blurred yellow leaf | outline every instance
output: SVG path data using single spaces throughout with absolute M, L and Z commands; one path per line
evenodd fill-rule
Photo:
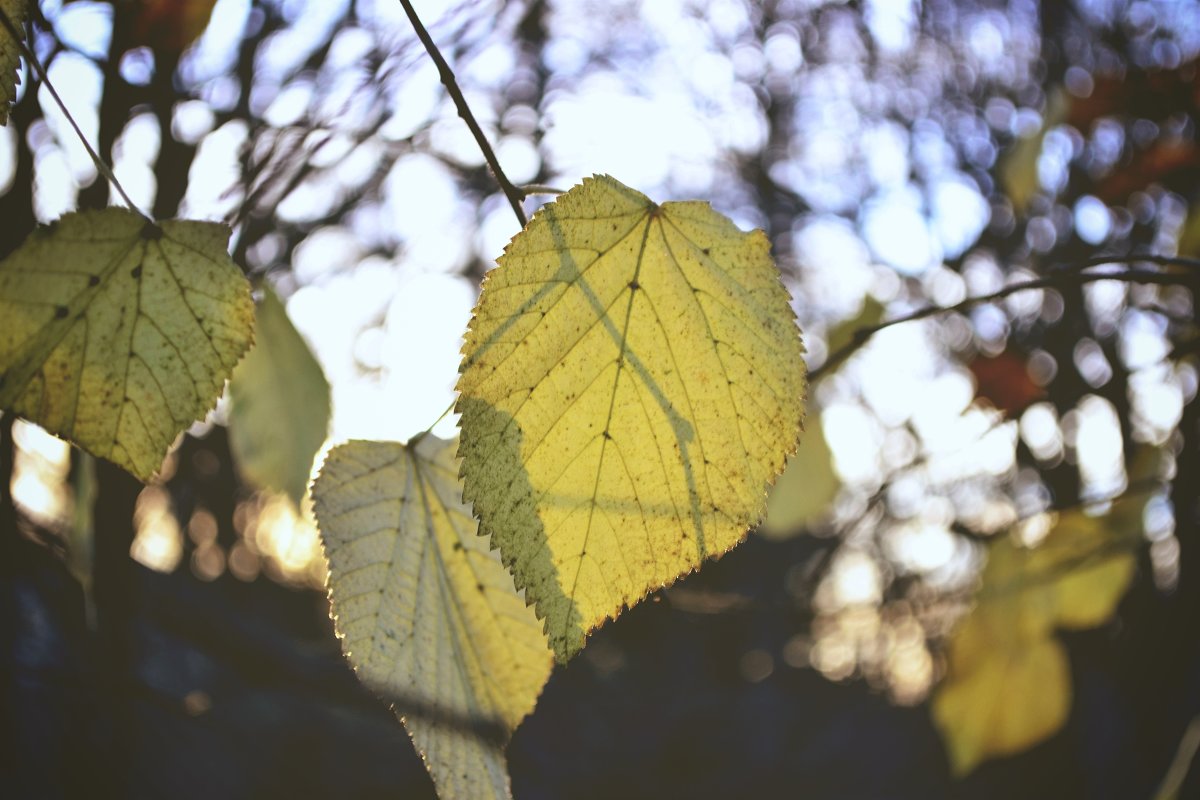
M 965 774 L 989 758 L 1020 752 L 1052 735 L 1067 719 L 1072 691 L 1065 652 L 1054 636 L 1055 629 L 1096 627 L 1112 616 L 1136 569 L 1132 550 L 1141 537 L 1141 513 L 1146 496 L 1141 494 L 1120 497 L 1105 516 L 1090 516 L 1080 509 L 1063 512 L 1043 541 L 1031 549 L 1007 536 L 992 543 L 975 609 L 966 616 L 948 642 L 947 673 L 933 700 L 933 715 L 947 745 L 955 772 Z
M 1054 638 L 1038 638 L 1017 649 L 982 653 L 978 668 L 963 674 L 961 678 L 947 680 L 936 696 L 935 709 L 955 772 L 964 774 L 986 759 L 1019 752 L 1048 737 L 1060 728 L 1068 716 L 1071 699 L 1070 673 L 1065 651 Z
M 1031 572 L 1060 577 L 1048 581 L 1044 591 L 1053 594 L 1047 603 L 1053 607 L 1055 624 L 1061 628 L 1084 629 L 1101 625 L 1111 616 L 1133 577 L 1136 563 L 1131 550 L 1141 534 L 1141 504 L 1128 500 L 1115 504 L 1110 514 L 1103 516 L 1089 516 L 1079 509 L 1060 514 L 1052 536 L 1030 554 Z
M 220 224 L 172 220 L 155 224 L 126 209 L 109 209 L 68 214 L 52 226 L 36 230 L 0 266 L 0 408 L 14 412 L 147 481 L 157 470 L 174 438 L 214 406 L 234 366 L 253 341 L 253 308 L 249 285 L 226 253 L 229 228 Z
M 833 470 L 832 455 L 819 420 L 811 420 L 806 428 L 803 440 L 796 454 L 790 457 L 782 474 L 768 493 L 766 517 L 757 530 L 764 537 L 775 540 L 790 538 L 828 516 L 841 484 Z
M 10 106 L 16 100 L 16 86 L 19 81 L 20 44 L 12 38 L 6 26 L 0 25 L 0 127 L 7 124 Z M 0 9 L 15 30 L 20 32 L 27 14 L 28 0 L 0 0 Z
M 314 507 L 330 567 L 330 594 L 336 628 L 346 654 L 361 679 L 394 707 L 421 753 L 442 798 L 498 798 L 510 796 L 504 748 L 513 730 L 534 706 L 553 664 L 539 621 L 514 589 L 512 578 L 478 530 L 469 508 L 463 504 L 453 444 L 428 435 L 409 445 L 355 441 L 332 450 L 313 486 Z
M 564 662 L 580 649 L 588 632 L 629 605 L 736 545 L 763 514 L 766 490 L 798 443 L 805 388 L 803 350 L 789 302 L 762 231 L 745 234 L 703 202 L 658 203 L 608 177 L 595 177 L 547 204 L 512 242 L 485 282 L 466 340 L 459 388 L 465 492 L 502 556 L 545 620 L 555 655 Z
M 299 507 L 308 485 L 314 457 L 326 438 L 330 413 L 330 389 L 322 369 L 299 333 L 292 324 L 280 299 L 269 287 L 264 287 L 262 300 L 256 308 L 256 343 L 236 369 L 229 386 L 232 403 L 229 422 L 230 446 L 240 472 L 247 481 L 258 487 L 287 493 Z
M 1004 157 L 999 169 L 1000 182 L 1018 214 L 1023 214 L 1027 209 L 1030 201 L 1041 189 L 1038 164 L 1046 134 L 1053 128 L 1065 122 L 1071 107 L 1071 97 L 1059 86 L 1049 93 L 1041 127 L 1036 132 L 1020 137 Z

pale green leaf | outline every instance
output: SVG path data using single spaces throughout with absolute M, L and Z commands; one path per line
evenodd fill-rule
M 228 377 L 253 340 L 253 308 L 249 285 L 226 254 L 227 226 L 191 221 L 166 221 L 156 225 L 125 209 L 110 208 L 66 215 L 54 225 L 36 230 L 0 267 L 0 405 L 147 481 L 157 470 L 174 438 L 214 406 Z
M 819 421 L 810 419 L 801 444 L 796 454 L 790 457 L 782 474 L 768 494 L 766 517 L 757 530 L 763 537 L 776 540 L 790 538 L 829 516 L 840 487 L 840 482 L 833 468 L 832 454 Z
M 798 443 L 806 378 L 799 332 L 763 232 L 744 233 L 703 202 L 657 204 L 607 176 L 587 180 L 539 211 L 487 276 L 466 340 L 459 388 L 465 492 L 495 544 L 543 618 L 556 654 L 563 661 L 579 651 L 589 630 L 645 596 L 736 545 L 763 514 L 766 490 Z
M 514 588 L 511 577 L 478 530 L 469 508 L 463 504 L 453 444 L 427 434 L 409 447 L 394 443 L 352 442 L 332 450 L 313 486 L 314 507 L 330 567 L 330 594 L 335 622 L 343 649 L 361 679 L 395 707 L 423 757 L 442 799 L 508 797 L 509 782 L 503 749 L 512 731 L 534 706 L 553 664 L 550 651 L 535 615 Z
M 5 26 L 0 25 L 0 127 L 7 124 L 10 107 L 16 97 L 16 86 L 19 81 L 18 72 L 21 52 L 18 42 L 14 41 Z M 0 0 L 0 8 L 14 28 L 20 32 L 27 14 L 29 0 Z
M 861 308 L 855 316 L 842 322 L 831 329 L 828 335 L 827 352 L 831 356 L 852 343 L 859 332 L 870 329 L 882 322 L 886 310 L 885 306 L 868 293 L 864 296 Z
M 264 287 L 262 299 L 256 310 L 256 343 L 236 369 L 229 386 L 231 403 L 229 430 L 231 450 L 242 477 L 255 486 L 288 494 L 299 506 L 308 486 L 314 457 L 326 438 L 330 414 L 330 389 L 322 369 L 305 342 L 290 320 L 283 304 L 269 287 Z

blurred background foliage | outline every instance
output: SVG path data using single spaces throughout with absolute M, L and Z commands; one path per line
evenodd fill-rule
M 1172 0 L 861 0 L 431 1 L 416 3 L 513 183 L 569 187 L 590 173 L 605 172 L 659 200 L 704 198 L 743 226 L 766 229 L 793 298 L 814 372 L 806 443 L 774 496 L 764 534 L 604 628 L 575 662 L 557 672 L 509 749 L 516 797 L 1121 798 L 1200 795 L 1188 725 L 1200 713 L 1198 347 L 1195 306 L 1200 244 L 1197 59 L 1200 55 L 1200 5 Z M 460 340 L 480 279 L 519 226 L 395 0 L 42 1 L 33 16 L 31 43 L 87 136 L 98 144 L 135 201 L 156 214 L 233 222 L 235 261 L 277 292 L 330 382 L 330 438 L 404 439 L 429 425 L 451 400 Z M 144 487 L 19 420 L 0 419 L 0 514 L 4 695 L 3 793 L 7 796 L 340 797 L 429 796 L 433 789 L 399 724 L 360 689 L 342 663 L 327 618 L 319 540 L 305 508 L 245 481 L 230 455 L 227 402 L 180 441 L 155 485 Z M 1054 512 L 1121 542 L 1114 617 L 1055 606 L 1038 631 L 1056 630 L 1054 680 L 988 684 L 989 702 L 1058 704 L 1066 720 L 967 772 L 935 723 L 930 699 L 954 662 L 951 630 L 972 607 L 988 549 L 1032 546 L 1056 529 Z M 11 122 L 0 134 L 0 256 L 11 251 L 36 223 L 109 202 L 109 190 L 27 66 Z M 1160 276 L 1149 282 L 1075 280 L 1081 266 L 1102 257 Z M 927 307 L 962 307 L 856 338 L 856 331 Z M 978 305 L 962 302 L 1040 278 L 1049 284 Z M 1112 498 L 1137 490 L 1137 513 L 1105 516 Z

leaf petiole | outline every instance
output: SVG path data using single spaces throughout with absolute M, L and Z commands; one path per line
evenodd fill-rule
M 98 154 L 87 139 L 49 78 L 46 70 L 2 7 L 0 7 L 0 24 L 14 40 L 23 55 L 49 91 L 53 99 L 66 118 L 99 172 L 117 191 L 130 209 L 148 221 L 153 221 L 131 199 L 111 169 Z

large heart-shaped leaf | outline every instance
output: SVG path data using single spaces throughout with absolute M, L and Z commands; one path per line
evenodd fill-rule
M 736 545 L 763 513 L 765 491 L 799 441 L 805 382 L 800 335 L 763 232 L 744 233 L 703 202 L 657 204 L 608 177 L 591 178 L 542 209 L 510 245 L 485 282 L 467 337 L 459 385 L 464 489 L 492 540 L 547 624 L 552 646 L 561 661 L 578 652 L 588 631 L 630 604 Z

